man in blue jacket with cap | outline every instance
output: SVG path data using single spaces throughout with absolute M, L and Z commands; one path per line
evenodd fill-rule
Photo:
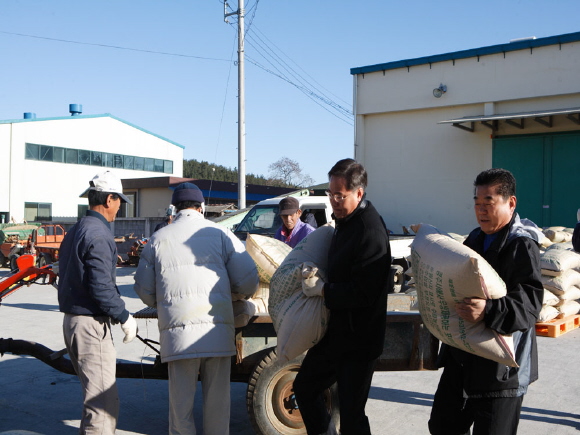
M 90 186 L 80 197 L 88 196 L 89 208 L 84 216 L 67 232 L 60 249 L 58 296 L 60 311 L 64 313 L 63 328 L 64 338 L 70 359 L 83 388 L 84 405 L 80 427 L 80 434 L 114 434 L 119 413 L 119 401 L 116 383 L 116 355 L 111 332 L 111 324 L 120 323 L 125 336 L 123 342 L 127 343 L 133 340 L 137 333 L 136 321 L 126 308 L 116 284 L 117 249 L 109 224 L 114 221 L 122 202 L 132 203 L 123 193 L 121 181 L 110 170 L 96 175 L 90 182 Z

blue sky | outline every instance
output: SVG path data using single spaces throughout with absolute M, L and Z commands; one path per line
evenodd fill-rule
M 203 160 L 229 167 L 237 167 L 237 45 L 235 25 L 223 22 L 223 3 L 218 0 L 101 0 L 97 1 L 33 0 L 3 0 L 0 4 L 0 50 L 3 62 L 0 71 L 0 119 L 20 119 L 24 112 L 34 112 L 39 117 L 68 116 L 68 103 L 83 104 L 83 114 L 109 113 L 185 146 L 184 158 Z M 352 82 L 350 68 L 510 42 L 510 39 L 533 36 L 543 37 L 580 31 L 580 0 L 490 0 L 485 2 L 459 1 L 395 1 L 246 0 L 246 57 L 246 170 L 250 173 L 268 175 L 268 166 L 285 155 L 294 160 L 317 182 L 326 182 L 326 173 L 338 159 L 353 156 L 354 121 L 315 97 L 310 98 L 297 88 L 307 81 L 306 92 L 322 95 L 334 104 L 352 111 Z M 232 0 L 230 6 L 237 9 L 237 0 Z

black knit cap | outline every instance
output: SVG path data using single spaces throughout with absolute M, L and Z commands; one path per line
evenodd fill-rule
M 188 201 L 193 201 L 203 203 L 204 199 L 203 195 L 200 189 L 193 183 L 186 182 L 178 185 L 175 189 L 172 196 L 172 204 L 175 205 L 181 202 Z

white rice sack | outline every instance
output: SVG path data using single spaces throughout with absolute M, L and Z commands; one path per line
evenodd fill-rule
M 560 313 L 556 307 L 545 305 L 543 305 L 538 317 L 537 323 L 542 323 L 547 322 L 556 318 L 557 318 Z
M 574 230 L 574 228 L 564 228 L 562 231 L 572 234 L 573 234 Z
M 543 231 L 544 235 L 551 241 L 554 243 L 558 243 L 571 241 L 572 234 L 569 233 L 561 230 L 557 231 L 549 229 L 547 229 Z
M 542 248 L 547 248 L 554 244 L 546 237 L 543 237 L 545 238 L 541 239 L 539 243 Z
M 256 265 L 260 281 L 269 283 L 274 273 L 283 260 L 293 249 L 281 241 L 273 238 L 254 234 L 249 234 L 246 241 L 246 249 L 254 261 Z
M 463 243 L 467 237 L 468 236 L 462 235 L 457 234 L 455 233 L 448 233 L 448 235 L 458 242 Z
M 326 331 L 328 320 L 328 310 L 325 306 L 322 297 L 306 297 L 302 292 L 302 263 L 309 262 L 314 263 L 318 268 L 321 276 L 326 274 L 328 258 L 328 252 L 334 231 L 334 225 L 328 224 L 317 229 L 300 242 L 286 257 L 274 274 L 270 282 L 268 309 L 277 333 L 278 358 L 282 360 L 289 360 L 309 349 L 321 339 Z
M 251 317 L 255 315 L 256 312 L 255 307 L 253 304 L 246 300 L 238 300 L 233 302 L 234 324 L 235 328 L 239 328 L 243 327 L 247 325 Z
M 568 250 L 551 248 L 546 250 L 540 257 L 541 261 L 542 274 L 555 275 L 559 275 L 564 271 L 568 269 L 575 269 L 580 268 L 580 254 Z
M 301 291 L 294 294 L 282 304 L 278 313 L 282 320 L 278 324 L 276 331 L 277 335 L 277 351 L 278 359 L 282 361 L 288 361 L 300 355 L 316 344 L 325 335 L 328 324 L 329 316 L 329 311 L 325 306 L 323 297 L 307 297 Z
M 253 298 L 259 298 L 263 299 L 268 300 L 269 296 L 269 288 L 270 284 L 266 282 L 260 281 L 258 286 L 258 290 L 256 292 L 252 297 Z
M 556 306 L 561 306 L 565 304 L 567 302 L 572 300 L 576 300 L 580 299 L 580 288 L 579 288 L 575 286 L 571 286 L 570 288 L 563 293 L 559 295 L 558 294 L 559 302 Z
M 560 299 L 553 293 L 549 290 L 544 288 L 543 297 L 543 305 L 546 306 L 553 306 L 557 305 L 560 301 Z
M 573 286 L 580 286 L 580 272 L 572 269 L 564 270 L 559 276 L 542 275 L 541 280 L 544 287 L 552 292 L 557 295 L 561 295 Z
M 562 231 L 567 227 L 561 226 L 552 226 L 545 229 L 544 232 L 547 230 L 552 231 Z
M 248 300 L 248 301 L 254 308 L 254 315 L 267 315 L 268 313 L 268 301 L 267 299 L 257 298 L 253 298 Z
M 412 261 L 420 312 L 424 323 L 432 334 L 446 344 L 476 355 L 510 366 L 517 366 L 514 356 L 513 341 L 512 337 L 499 334 L 495 331 L 486 327 L 483 321 L 473 323 L 464 321 L 456 314 L 455 305 L 467 298 L 495 299 L 505 296 L 507 292 L 504 282 L 486 260 L 474 251 L 446 235 L 442 234 L 434 227 L 423 224 L 411 245 L 412 251 Z
M 563 305 L 557 308 L 559 312 L 558 318 L 560 319 L 568 317 L 579 313 L 580 311 L 580 303 L 576 301 L 568 301 Z
M 569 242 L 554 243 L 545 249 L 556 249 L 569 250 L 573 251 L 573 246 L 571 241 Z

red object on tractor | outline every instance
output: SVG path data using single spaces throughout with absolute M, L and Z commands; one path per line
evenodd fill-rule
M 56 281 L 57 275 L 52 269 L 52 265 L 48 265 L 40 268 L 34 266 L 36 260 L 35 255 L 25 254 L 16 259 L 18 270 L 0 282 L 0 302 L 5 297 L 11 294 L 23 286 L 35 283 L 41 278 L 43 278 L 44 282 L 38 284 L 49 284 L 54 285 Z

